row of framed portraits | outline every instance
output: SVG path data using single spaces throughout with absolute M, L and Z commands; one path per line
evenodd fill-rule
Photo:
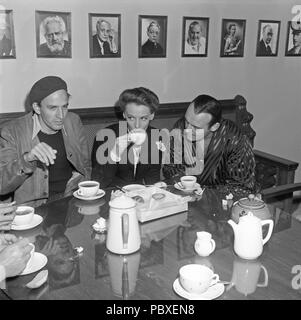
M 71 12 L 46 11 L 35 11 L 36 33 L 36 53 L 38 58 L 72 58 L 72 47 Z M 116 58 L 121 57 L 121 14 L 89 13 L 89 50 L 90 58 Z M 138 15 L 138 58 L 161 57 L 166 57 L 167 37 L 167 16 L 151 15 Z M 184 16 L 182 24 L 182 57 L 206 57 L 208 53 L 209 29 L 209 17 L 190 17 Z M 222 19 L 220 50 L 220 57 L 243 57 L 245 40 L 246 20 L 240 19 Z M 277 56 L 281 21 L 259 20 L 256 52 L 256 56 Z M 16 58 L 16 49 L 14 35 L 13 10 L 0 10 L 0 59 L 11 58 Z M 293 32 L 291 20 L 287 27 L 287 34 L 285 56 L 301 56 L 301 32 Z

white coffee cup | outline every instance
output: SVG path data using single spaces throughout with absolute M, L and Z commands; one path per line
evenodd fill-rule
M 195 186 L 197 179 L 195 176 L 182 176 L 180 180 L 182 185 L 184 189 L 191 189 Z
M 92 197 L 96 195 L 99 189 L 99 182 L 95 181 L 83 181 L 78 184 L 79 189 L 78 192 L 79 195 L 85 197 Z
M 34 214 L 34 208 L 29 206 L 19 206 L 16 211 L 16 214 L 12 223 L 18 226 L 26 225 L 30 224 L 30 223 L 33 218 Z
M 179 279 L 180 283 L 184 290 L 192 294 L 201 294 L 208 290 L 209 287 L 215 284 L 219 281 L 219 276 L 216 274 L 209 268 L 203 265 L 195 264 L 189 264 L 180 268 L 179 275 Z
M 146 132 L 141 130 L 142 131 L 133 131 L 129 133 L 129 140 L 134 143 L 134 144 L 138 146 L 142 145 L 146 138 Z

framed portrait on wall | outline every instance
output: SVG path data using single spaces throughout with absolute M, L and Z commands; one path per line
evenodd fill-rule
M 244 57 L 244 44 L 245 38 L 246 20 L 236 19 L 222 19 L 221 43 L 220 52 L 220 57 Z
M 280 29 L 280 21 L 266 20 L 259 20 L 258 27 L 258 31 L 256 51 L 256 56 L 277 56 L 278 54 L 278 48 Z
M 296 21 L 288 21 L 287 32 L 286 47 L 285 52 L 285 56 L 301 56 L 301 24 L 300 20 Z
M 195 17 L 183 17 L 182 43 L 182 57 L 203 57 L 207 56 L 208 43 L 209 23 L 209 18 Z
M 71 27 L 71 13 L 69 12 L 40 11 L 36 11 L 36 43 L 37 57 L 54 58 L 71 58 L 72 54 Z
M 13 15 L 13 14 L 12 10 L 0 10 L 0 59 L 3 59 L 16 58 L 15 40 L 14 37 Z
M 90 58 L 102 58 L 113 57 L 111 58 L 121 57 L 121 14 L 99 14 L 89 13 L 89 44 Z
M 138 24 L 138 58 L 161 57 L 166 57 L 167 30 L 167 16 L 159 16 L 139 15 Z

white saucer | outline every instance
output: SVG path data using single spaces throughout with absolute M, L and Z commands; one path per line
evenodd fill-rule
M 105 195 L 105 191 L 101 189 L 99 189 L 96 195 L 91 197 L 85 197 L 78 194 L 78 190 L 77 190 L 73 193 L 74 197 L 75 197 L 81 200 L 95 200 L 100 198 L 104 196 Z
M 195 183 L 194 187 L 189 189 L 187 188 L 185 188 L 185 189 L 181 187 L 179 183 L 175 183 L 174 186 L 177 189 L 184 192 L 193 192 L 195 190 L 200 188 L 200 184 L 196 183 Z
M 26 266 L 25 268 L 20 275 L 25 275 L 36 272 L 37 271 L 41 269 L 47 264 L 48 258 L 43 254 L 36 252 L 35 252 L 32 259 L 34 259 L 30 262 L 30 266 Z
M 35 213 L 30 223 L 25 225 L 17 225 L 13 223 L 12 222 L 11 229 L 12 230 L 20 231 L 23 230 L 31 229 L 39 225 L 43 220 L 43 219 L 40 215 L 36 214 Z
M 128 192 L 135 191 L 144 190 L 147 188 L 143 185 L 139 184 L 129 184 L 131 185 L 127 185 L 122 188 Z
M 186 299 L 191 300 L 211 300 L 216 298 L 223 294 L 224 290 L 225 289 L 224 284 L 220 283 L 210 286 L 208 290 L 201 294 L 193 294 L 186 291 L 181 285 L 178 278 L 174 281 L 173 286 L 173 288 L 176 293 L 180 296 Z

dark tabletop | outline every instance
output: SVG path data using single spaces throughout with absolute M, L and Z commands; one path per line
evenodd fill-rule
M 85 201 L 70 197 L 54 201 L 37 208 L 35 213 L 44 216 L 42 224 L 33 229 L 22 231 L 13 231 L 16 235 L 26 237 L 35 243 L 36 251 L 43 253 L 48 257 L 48 262 L 44 269 L 48 269 L 49 273 L 48 281 L 40 288 L 30 290 L 24 286 L 38 273 L 7 279 L 5 294 L 12 299 L 35 299 L 58 300 L 67 299 L 78 300 L 119 300 L 123 299 L 146 300 L 172 300 L 183 299 L 173 291 L 173 284 L 178 275 L 179 267 L 189 263 L 205 264 L 214 270 L 225 283 L 225 292 L 217 299 L 301 299 L 300 283 L 298 281 L 298 267 L 301 263 L 300 249 L 301 245 L 301 224 L 284 211 L 273 206 L 269 206 L 275 225 L 272 237 L 264 247 L 263 254 L 256 260 L 242 260 L 233 251 L 233 235 L 232 228 L 227 222 L 231 214 L 231 208 L 224 209 L 221 201 L 230 190 L 223 188 L 213 189 L 207 188 L 201 197 L 193 197 L 188 211 L 140 224 L 141 246 L 138 252 L 123 256 L 110 253 L 106 248 L 106 234 L 95 233 L 92 226 L 99 217 L 108 218 L 109 209 L 108 202 L 111 190 L 107 190 L 105 197 L 91 201 Z M 196 231 L 209 231 L 216 243 L 216 250 L 207 258 L 199 257 L 194 250 L 194 243 L 196 239 Z M 234 201 L 247 194 L 241 190 L 234 190 Z M 83 254 L 77 254 L 76 247 L 83 247 Z M 171 192 L 182 193 L 170 187 Z

